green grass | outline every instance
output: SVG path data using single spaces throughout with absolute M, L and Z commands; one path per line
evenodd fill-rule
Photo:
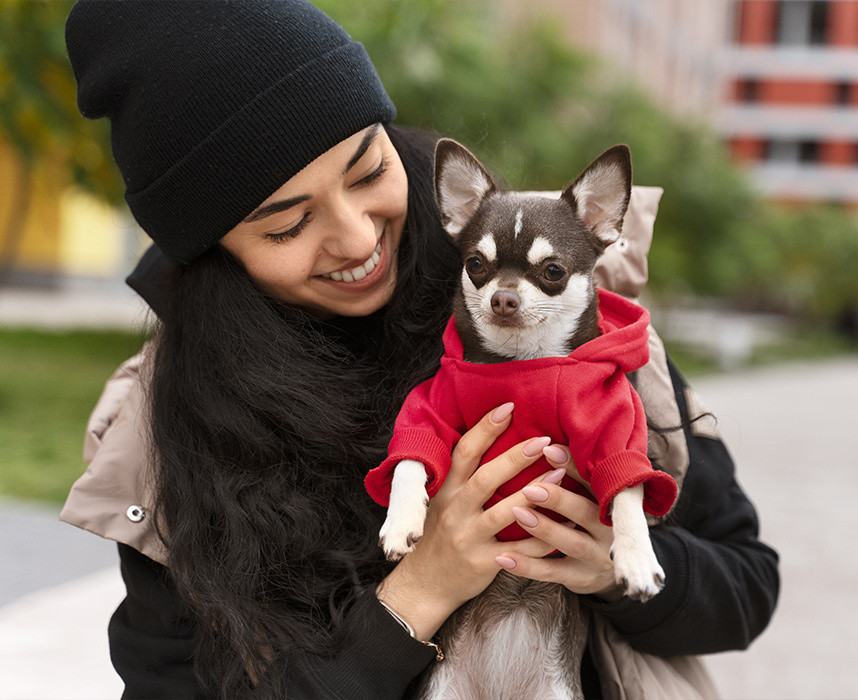
M 63 501 L 72 483 L 85 469 L 82 454 L 84 429 L 90 412 L 99 396 L 105 381 L 122 361 L 138 351 L 143 337 L 132 333 L 89 331 L 62 333 L 0 329 L 0 494 L 58 503 Z
M 0 329 L 0 494 L 55 503 L 63 501 L 72 483 L 85 469 L 82 452 L 85 424 L 106 380 L 123 360 L 137 352 L 142 342 L 141 336 L 131 333 L 87 331 L 60 333 Z M 802 359 L 818 359 L 846 353 L 851 348 L 845 340 L 819 333 L 807 333 L 781 345 L 760 349 L 751 362 L 755 365 Z M 667 345 L 671 356 L 686 376 L 692 377 L 718 370 L 712 361 L 674 345 Z
M 775 365 L 793 361 L 802 361 L 823 360 L 855 353 L 858 347 L 853 339 L 820 327 L 796 329 L 779 341 L 757 347 L 753 351 L 748 363 L 740 368 L 752 368 Z M 699 348 L 693 348 L 675 341 L 665 341 L 665 347 L 672 360 L 686 377 L 692 379 L 697 376 L 716 373 L 722 371 L 712 353 Z

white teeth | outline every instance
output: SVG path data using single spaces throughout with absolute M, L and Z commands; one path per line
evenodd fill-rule
M 340 282 L 347 282 L 347 283 L 364 279 L 370 273 L 374 270 L 380 259 L 381 242 L 376 247 L 371 256 L 365 263 L 353 269 L 339 272 L 334 272 L 327 274 L 323 274 L 322 277 Z

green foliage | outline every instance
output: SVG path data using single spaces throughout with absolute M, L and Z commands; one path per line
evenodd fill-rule
M 107 123 L 83 119 L 79 114 L 76 102 L 76 83 L 67 59 L 64 38 L 65 19 L 73 4 L 73 0 L 0 0 L 0 137 L 10 142 L 25 159 L 30 162 L 37 158 L 49 158 L 64 165 L 71 179 L 84 188 L 111 202 L 120 202 L 123 189 L 111 156 Z
M 84 426 L 105 382 L 122 360 L 136 353 L 142 343 L 137 335 L 112 332 L 47 333 L 34 331 L 0 330 L 0 493 L 24 498 L 62 502 L 72 483 L 85 469 L 82 457 Z
M 656 235 L 650 259 L 650 291 L 666 298 L 685 293 L 725 297 L 750 307 L 826 316 L 858 308 L 855 267 L 857 237 L 855 217 L 833 209 L 816 208 L 801 212 L 785 212 L 764 204 L 751 190 L 738 169 L 731 164 L 718 138 L 706 126 L 668 115 L 652 101 L 611 74 L 593 58 L 570 47 L 561 33 L 562 23 L 539 11 L 536 3 L 497 3 L 486 0 L 315 0 L 319 6 L 364 43 L 399 111 L 398 122 L 428 128 L 461 140 L 512 188 L 559 189 L 605 149 L 621 141 L 631 146 L 636 184 L 659 185 L 665 189 L 656 224 Z M 111 160 L 106 124 L 81 119 L 75 107 L 75 84 L 63 50 L 63 22 L 72 0 L 0 0 L 0 130 L 26 155 L 51 153 L 64 161 L 78 183 L 109 201 L 119 201 L 122 187 Z

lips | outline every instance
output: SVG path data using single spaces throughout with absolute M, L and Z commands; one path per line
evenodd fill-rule
M 351 283 L 363 280 L 374 270 L 379 263 L 382 249 L 381 241 L 379 242 L 368 260 L 361 264 L 353 268 L 321 275 L 324 278 L 339 282 Z

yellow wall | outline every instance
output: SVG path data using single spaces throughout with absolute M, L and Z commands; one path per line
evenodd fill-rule
M 60 210 L 59 199 L 64 185 L 47 163 L 36 163 L 32 169 L 28 170 L 12 148 L 6 144 L 0 143 L 0 256 L 5 260 L 11 246 L 7 236 L 11 223 L 17 225 L 24 216 L 24 230 L 16 259 L 18 268 L 42 270 L 55 270 L 59 263 L 59 230 Z M 26 188 L 31 188 L 26 207 L 22 212 L 19 205 L 21 192 Z
M 5 259 L 9 246 L 6 237 L 8 223 L 13 216 L 20 217 L 15 202 L 21 187 L 29 184 L 32 188 L 28 204 L 24 213 L 24 231 L 15 261 L 17 270 L 111 278 L 124 275 L 126 238 L 130 226 L 136 234 L 131 218 L 67 183 L 63 170 L 52 166 L 49 160 L 38 162 L 28 171 L 10 145 L 0 142 L 0 260 Z M 141 239 L 138 247 L 142 250 L 145 244 Z
M 123 225 L 127 225 L 117 211 L 99 201 L 90 195 L 75 188 L 67 188 L 60 199 L 61 216 L 60 255 L 62 269 L 68 273 L 88 276 L 107 277 L 114 276 L 124 263 L 123 246 Z

